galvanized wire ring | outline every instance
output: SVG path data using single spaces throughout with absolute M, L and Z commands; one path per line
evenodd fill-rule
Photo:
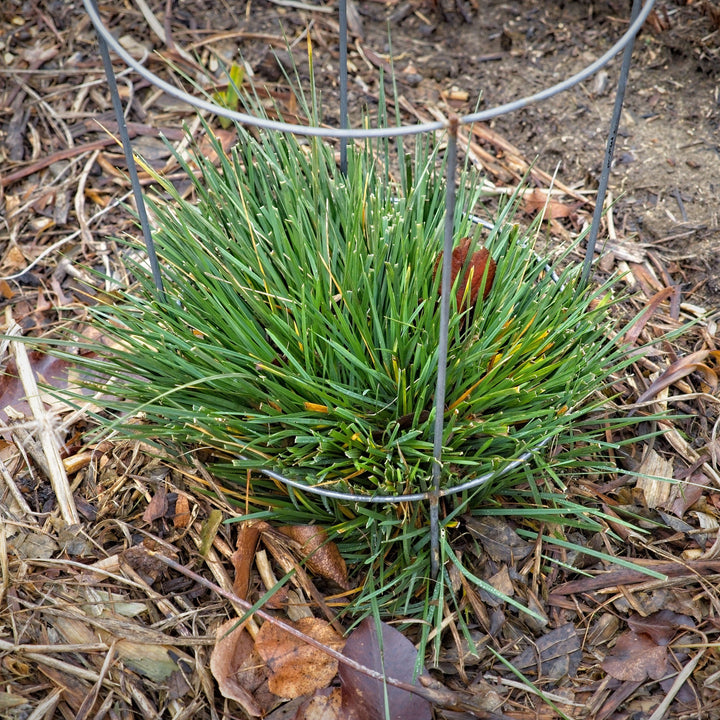
M 214 103 L 191 95 L 169 83 L 151 72 L 139 63 L 125 50 L 104 25 L 100 17 L 94 0 L 82 0 L 85 8 L 98 34 L 119 57 L 142 77 L 169 95 L 195 107 L 238 122 L 271 130 L 301 135 L 334 138 L 358 138 L 391 137 L 433 132 L 446 128 L 448 123 L 441 121 L 412 125 L 383 128 L 326 128 L 293 124 L 270 120 L 231 110 Z M 618 41 L 599 58 L 576 74 L 557 84 L 534 94 L 499 106 L 464 116 L 459 119 L 460 125 L 489 120 L 544 100 L 569 89 L 591 76 L 605 65 L 633 40 L 652 10 L 655 0 L 647 0 L 641 11 Z
M 126 65 L 152 84 L 171 96 L 197 108 L 240 123 L 275 131 L 300 135 L 341 139 L 341 169 L 344 169 L 345 141 L 350 138 L 374 138 L 406 136 L 448 129 L 448 168 L 453 168 L 453 174 L 448 171 L 444 251 L 448 257 L 452 249 L 453 215 L 448 209 L 454 207 L 455 193 L 454 167 L 457 154 L 457 126 L 475 122 L 486 121 L 544 100 L 569 89 L 591 76 L 622 50 L 624 55 L 600 181 L 582 276 L 583 283 L 588 277 L 601 216 L 631 57 L 634 39 L 652 10 L 656 0 L 647 0 L 641 9 L 640 0 L 634 0 L 630 26 L 618 41 L 598 59 L 571 77 L 539 92 L 499 106 L 446 121 L 381 128 L 349 129 L 347 114 L 347 31 L 346 0 L 339 0 L 340 38 L 340 82 L 341 128 L 324 128 L 279 122 L 231 110 L 187 93 L 170 84 L 148 70 L 123 48 L 107 29 L 100 18 L 95 0 L 83 0 L 83 4 L 96 30 L 135 196 L 140 220 L 157 289 L 162 296 L 162 281 L 131 146 L 109 55 L 108 48 L 112 49 Z M 403 495 L 366 496 L 340 492 L 290 479 L 272 470 L 260 470 L 263 474 L 288 486 L 306 492 L 348 502 L 394 503 L 429 500 L 430 508 L 432 575 L 436 576 L 438 568 L 438 498 L 474 489 L 522 465 L 551 440 L 550 436 L 500 469 L 449 488 L 439 487 L 441 464 L 438 430 L 436 426 L 434 442 L 433 489 L 426 492 Z M 437 425 L 442 429 L 444 380 L 446 368 L 440 360 L 438 366 L 438 389 L 443 391 L 436 394 Z M 442 298 L 446 301 L 449 294 L 449 273 L 442 281 Z M 473 218 L 473 222 L 484 224 L 480 218 Z M 438 346 L 442 357 L 442 341 Z M 444 320 L 447 325 L 447 305 Z

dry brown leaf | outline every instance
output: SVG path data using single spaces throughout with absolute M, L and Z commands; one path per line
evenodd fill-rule
M 341 701 L 341 688 L 326 688 L 317 692 L 300 706 L 293 720 L 346 720 L 342 714 Z
M 290 634 L 276 625 L 265 621 L 256 637 L 255 648 L 267 665 L 269 673 L 269 689 L 279 697 L 292 698 L 312 693 L 316 690 L 327 687 L 337 673 L 338 661 L 321 650 Z M 346 643 L 325 620 L 314 618 L 302 618 L 291 625 L 296 629 L 335 650 L 340 651 Z
M 673 501 L 669 510 L 679 518 L 683 517 L 688 509 L 694 505 L 703 496 L 706 486 L 712 481 L 704 472 L 695 472 L 682 481 L 682 491 Z
M 183 494 L 179 494 L 176 501 L 173 522 L 174 527 L 180 529 L 186 528 L 190 522 L 191 516 L 189 498 Z
M 663 677 L 668 669 L 668 651 L 666 647 L 658 645 L 649 635 L 632 632 L 627 632 L 619 637 L 614 647 L 601 663 L 603 670 L 616 679 L 633 682 L 642 682 L 649 678 L 657 680 Z
M 675 288 L 669 287 L 665 287 L 651 297 L 643 311 L 638 316 L 635 320 L 632 326 L 627 332 L 623 340 L 629 344 L 634 344 L 637 340 L 648 322 L 657 309 L 660 304 L 672 296 Z
M 217 641 L 210 658 L 210 669 L 217 682 L 222 695 L 239 703 L 247 714 L 253 717 L 261 717 L 263 711 L 251 693 L 264 681 L 263 663 L 255 650 L 253 640 L 244 628 L 238 625 L 237 619 L 231 619 L 219 627 L 216 633 Z
M 244 522 L 239 529 L 236 549 L 231 558 L 235 571 L 235 577 L 233 583 L 233 591 L 239 598 L 246 599 L 249 587 L 250 577 L 250 571 L 255 555 L 258 540 L 263 523 Z
M 497 591 L 509 597 L 514 596 L 514 587 L 509 572 L 508 567 L 504 565 L 500 570 L 488 579 L 489 584 Z
M 151 523 L 156 520 L 165 517 L 168 510 L 168 506 L 167 493 L 164 488 L 159 488 L 148 505 L 143 515 L 143 520 L 148 523 Z
M 575 677 L 582 658 L 582 653 L 580 641 L 577 631 L 572 623 L 565 623 L 540 637 L 517 657 L 513 658 L 513 666 L 519 669 L 529 671 L 537 669 L 539 660 L 542 677 L 558 679 L 564 676 Z
M 646 401 L 655 396 L 662 390 L 670 386 L 682 378 L 696 371 L 702 372 L 705 376 L 712 393 L 718 388 L 718 379 L 716 371 L 703 362 L 706 358 L 711 357 L 716 361 L 720 361 L 720 351 L 707 349 L 694 352 L 675 361 L 657 378 L 650 385 L 637 399 L 638 404 Z
M 305 556 L 305 564 L 308 570 L 314 574 L 334 582 L 341 588 L 346 590 L 350 588 L 347 577 L 347 567 L 335 543 L 328 540 L 327 532 L 322 527 L 311 525 L 294 525 L 279 527 L 278 531 L 299 544 L 301 553 Z
M 468 305 L 471 307 L 475 305 L 479 297 L 481 286 L 483 290 L 482 297 L 486 300 L 492 287 L 496 268 L 496 264 L 486 248 L 482 247 L 477 248 L 470 257 L 470 250 L 474 247 L 471 237 L 466 237 L 461 240 L 458 246 L 454 248 L 451 257 L 451 285 L 455 284 L 457 276 L 462 273 L 456 292 L 456 303 L 458 310 Z M 442 251 L 435 262 L 435 273 L 441 268 Z
M 677 485 L 674 481 L 673 464 L 672 460 L 667 460 L 658 454 L 652 447 L 647 453 L 638 469 L 638 477 L 636 486 L 643 491 L 645 502 L 648 508 L 667 507 L 670 503 L 671 493 Z
M 62 698 L 72 712 L 72 718 L 76 715 L 83 702 L 90 692 L 91 686 L 82 679 L 73 675 L 43 664 L 38 665 L 39 672 L 50 680 L 52 684 L 62 689 Z M 39 676 L 38 681 L 43 680 Z
M 551 199 L 546 191 L 536 188 L 523 196 L 523 208 L 526 213 L 531 214 L 542 212 L 544 220 L 563 218 L 573 218 L 577 213 L 578 208 L 580 204 L 568 205 L 559 201 Z
M 716 535 L 712 546 L 707 549 L 700 557 L 704 559 L 714 560 L 720 557 L 720 531 Z
M 502 518 L 494 516 L 482 516 L 476 517 L 469 515 L 464 515 L 463 520 L 470 534 L 479 539 L 485 551 L 495 561 L 512 565 L 528 556 L 533 550 L 533 544 L 521 539 L 509 522 Z
M 695 623 L 691 617 L 679 614 L 669 610 L 663 610 L 645 617 L 633 613 L 628 619 L 628 625 L 633 632 L 646 634 L 658 645 L 666 647 L 681 628 L 695 628 Z

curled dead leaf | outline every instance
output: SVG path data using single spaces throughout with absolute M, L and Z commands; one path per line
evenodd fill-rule
M 256 689 L 265 678 L 264 666 L 255 650 L 253 640 L 243 626 L 238 626 L 238 619 L 231 619 L 219 627 L 216 633 L 217 641 L 210 658 L 210 669 L 218 684 L 221 694 L 225 697 L 239 703 L 249 716 L 258 717 L 263 716 L 263 711 L 252 695 L 252 690 Z
M 250 570 L 255 557 L 255 553 L 261 529 L 266 523 L 258 523 L 246 522 L 241 525 L 237 538 L 236 549 L 231 558 L 235 571 L 235 577 L 233 583 L 233 590 L 238 597 L 246 600 L 250 581 Z
M 332 581 L 345 590 L 350 588 L 348 581 L 346 564 L 340 553 L 336 544 L 328 539 L 327 533 L 322 527 L 311 525 L 292 525 L 278 528 L 279 532 L 295 541 L 300 547 L 300 551 L 304 557 L 306 566 L 311 573 Z
M 269 622 L 264 622 L 256 638 L 255 647 L 259 655 L 266 664 L 269 674 L 269 689 L 275 694 L 284 698 L 292 698 L 308 694 L 328 686 L 337 673 L 338 661 L 318 648 L 290 634 L 280 627 Z M 290 624 L 298 630 L 336 651 L 341 650 L 345 642 L 326 621 L 318 618 L 307 617 Z
M 716 361 L 720 361 L 720 350 L 706 350 L 694 352 L 679 358 L 675 361 L 657 378 L 651 384 L 638 398 L 636 402 L 640 404 L 650 399 L 682 378 L 694 372 L 702 372 L 710 388 L 710 392 L 715 392 L 718 386 L 718 378 L 716 370 L 708 366 L 704 361 L 709 357 Z

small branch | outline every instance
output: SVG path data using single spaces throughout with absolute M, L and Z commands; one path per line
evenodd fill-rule
M 40 442 L 48 465 L 50 481 L 62 516 L 67 525 L 76 525 L 80 522 L 71 491 L 70 486 L 60 454 L 57 438 L 53 430 L 50 414 L 45 408 L 38 389 L 34 373 L 31 367 L 26 347 L 21 341 L 12 341 L 11 347 L 16 360 L 18 374 L 26 394 L 26 398 L 37 424 Z M 16 336 L 20 334 L 20 327 L 16 325 L 7 332 Z

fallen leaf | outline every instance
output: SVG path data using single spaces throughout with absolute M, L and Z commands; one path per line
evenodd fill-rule
M 568 205 L 556 200 L 549 199 L 548 192 L 536 188 L 523 196 L 523 208 L 526 213 L 531 214 L 535 214 L 542 211 L 544 220 L 562 218 L 571 218 L 576 215 L 581 203 L 577 203 L 573 205 Z
M 432 713 L 431 705 L 427 700 L 406 690 L 388 685 L 384 688 L 383 683 L 345 664 L 340 664 L 339 675 L 342 685 L 342 706 L 344 720 L 385 720 L 385 689 L 390 716 L 394 720 L 430 720 Z M 380 639 L 378 635 L 378 629 L 372 619 L 366 618 L 347 639 L 343 655 L 385 676 L 409 683 L 417 684 L 413 677 L 417 658 L 417 651 L 412 643 L 401 633 L 385 623 L 380 623 Z
M 126 640 L 118 640 L 116 647 L 117 658 L 129 669 L 158 683 L 166 680 L 171 674 L 179 669 L 176 663 L 171 656 L 171 648 L 164 646 L 154 645 Z
M 480 541 L 485 551 L 494 561 L 514 565 L 517 561 L 525 558 L 533 551 L 534 545 L 522 539 L 515 531 L 507 521 L 500 517 L 492 516 L 482 516 L 478 517 L 467 515 L 462 517 L 469 532 Z
M 669 610 L 663 610 L 646 617 L 635 614 L 629 617 L 627 623 L 631 630 L 636 633 L 643 633 L 649 636 L 657 645 L 667 646 L 680 628 L 696 628 L 693 619 L 686 615 L 682 615 Z
M 604 659 L 601 664 L 602 669 L 611 676 L 621 681 L 642 682 L 649 678 L 657 680 L 663 677 L 668 669 L 668 653 L 667 648 L 654 642 L 649 635 L 636 633 L 631 631 L 621 635 L 610 652 Z
M 720 350 L 700 350 L 679 358 L 674 362 L 657 378 L 651 384 L 638 398 L 636 403 L 640 404 L 652 398 L 662 390 L 670 386 L 680 379 L 696 371 L 703 372 L 710 387 L 709 392 L 715 392 L 718 386 L 717 372 L 702 361 L 711 356 L 716 362 L 720 360 Z
M 581 646 L 577 631 L 572 623 L 566 623 L 541 637 L 512 661 L 514 667 L 519 669 L 532 668 L 537 668 L 539 658 L 541 665 L 540 672 L 544 678 L 560 679 L 565 676 L 574 677 L 577 671 L 582 655 Z
M 152 498 L 143 515 L 143 521 L 150 523 L 165 516 L 168 510 L 168 504 L 167 493 L 163 488 L 159 488 L 158 490 Z
M 247 715 L 254 717 L 259 717 L 264 714 L 251 693 L 265 680 L 264 666 L 254 647 L 254 642 L 243 626 L 238 625 L 237 619 L 231 619 L 218 628 L 216 634 L 217 641 L 210 658 L 210 669 L 218 684 L 219 690 L 223 696 L 240 704 Z
M 347 569 L 346 564 L 340 553 L 336 544 L 328 539 L 327 533 L 322 527 L 311 525 L 294 525 L 278 527 L 279 532 L 297 542 L 300 546 L 300 551 L 305 559 L 305 565 L 311 573 L 332 581 L 345 590 L 350 588 L 347 577 Z
M 487 298 L 492 287 L 496 268 L 496 264 L 486 248 L 482 247 L 475 251 L 468 260 L 468 256 L 473 243 L 470 237 L 465 237 L 453 251 L 451 258 L 451 287 L 455 282 L 457 277 L 462 272 L 461 278 L 457 285 L 456 296 L 457 309 L 461 309 L 467 305 L 474 306 L 477 302 L 481 286 L 483 286 L 483 299 Z M 435 272 L 437 273 L 442 257 L 442 251 L 435 263 Z M 465 297 L 469 287 L 469 297 Z
M 692 474 L 682 481 L 682 491 L 672 503 L 670 509 L 678 518 L 682 518 L 687 510 L 697 502 L 705 492 L 705 488 L 711 481 L 710 477 L 701 471 Z
M 28 355 L 31 364 L 42 385 L 46 385 L 54 389 L 75 391 L 79 389 L 74 387 L 71 376 L 74 371 L 73 366 L 66 360 L 31 350 Z M 25 398 L 26 392 L 18 376 L 17 366 L 14 357 L 6 359 L 4 369 L 0 374 L 0 409 L 10 406 L 16 411 L 27 416 L 32 416 L 32 412 Z M 41 388 L 41 397 L 48 406 L 57 406 L 58 401 Z M 3 410 L 0 416 L 7 423 L 8 417 Z
M 663 287 L 649 299 L 645 308 L 633 321 L 624 338 L 624 342 L 632 345 L 636 342 L 646 325 L 661 303 L 664 302 L 672 296 L 673 292 L 673 287 Z M 642 268 L 642 264 L 636 263 L 633 267 Z
M 668 461 L 651 448 L 647 453 L 638 469 L 636 486 L 642 490 L 647 507 L 653 509 L 660 507 L 666 507 L 670 500 L 671 493 L 676 484 L 674 480 L 673 463 L 672 458 Z
M 272 693 L 284 698 L 292 698 L 307 694 L 328 686 L 337 673 L 338 661 L 318 648 L 294 636 L 275 624 L 264 622 L 255 640 L 255 647 L 262 660 L 266 663 L 269 674 L 269 687 Z M 300 619 L 291 625 L 296 629 L 335 650 L 341 650 L 345 640 L 324 620 L 312 617 Z
M 231 558 L 235 571 L 235 577 L 233 583 L 233 591 L 239 598 L 246 599 L 248 594 L 250 578 L 250 571 L 254 558 L 261 527 L 265 523 L 244 522 L 241 526 L 237 537 L 236 549 Z
M 175 506 L 175 511 L 173 519 L 173 524 L 175 528 L 183 529 L 187 527 L 191 519 L 190 506 L 187 496 L 183 494 L 178 494 Z
M 39 676 L 40 673 L 46 677 L 57 687 L 62 688 L 62 697 L 63 703 L 67 705 L 72 717 L 76 716 L 84 700 L 91 693 L 91 685 L 73 674 L 63 672 L 40 663 L 37 668 L 38 672 L 37 682 L 43 682 L 43 678 Z M 57 716 L 54 712 L 53 715 Z
M 342 714 L 341 703 L 341 688 L 326 688 L 315 692 L 314 695 L 304 702 L 299 708 L 293 720 L 345 720 Z

